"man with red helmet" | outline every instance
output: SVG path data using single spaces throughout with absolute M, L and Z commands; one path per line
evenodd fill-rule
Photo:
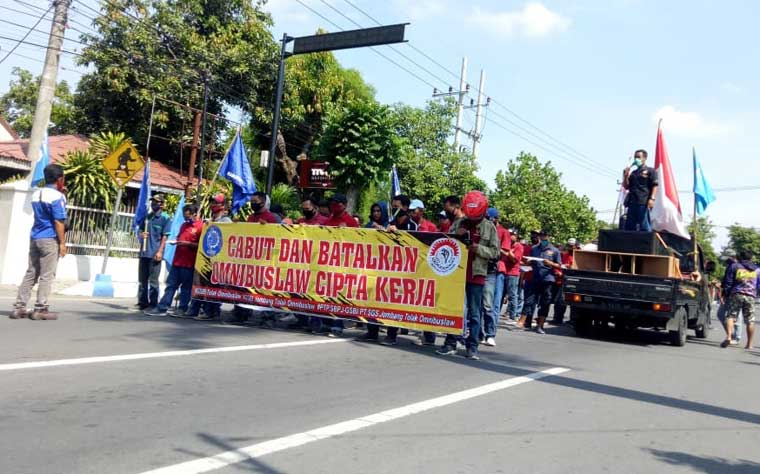
M 478 350 L 479 338 L 482 315 L 482 301 L 489 260 L 498 258 L 500 254 L 500 246 L 495 225 L 485 218 L 488 207 L 488 198 L 478 190 L 467 193 L 462 201 L 462 210 L 465 218 L 457 220 L 450 231 L 461 237 L 468 249 L 466 283 L 465 288 L 466 302 L 465 327 L 469 332 L 464 342 L 467 350 L 467 359 L 478 360 Z M 456 345 L 459 338 L 448 334 L 442 347 L 435 352 L 441 355 L 451 355 L 456 353 Z

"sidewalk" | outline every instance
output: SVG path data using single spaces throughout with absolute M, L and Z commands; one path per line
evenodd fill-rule
M 57 295 L 92 298 L 94 282 L 70 281 L 62 281 L 56 280 L 53 284 L 53 294 Z M 114 282 L 114 298 L 134 298 L 137 293 L 137 283 L 121 282 Z M 18 285 L 0 285 L 0 296 L 5 297 L 15 297 L 17 293 Z M 31 294 L 34 295 L 36 291 L 36 287 Z

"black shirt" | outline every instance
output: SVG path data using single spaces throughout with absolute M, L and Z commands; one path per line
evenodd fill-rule
M 626 205 L 646 205 L 651 195 L 652 188 L 658 185 L 656 174 L 654 169 L 649 167 L 641 167 L 630 173 L 628 181 L 628 188 L 629 194 L 627 200 Z

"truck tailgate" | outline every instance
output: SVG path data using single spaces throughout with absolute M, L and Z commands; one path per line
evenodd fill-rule
M 669 279 L 648 277 L 626 274 L 619 275 L 612 273 L 575 270 L 567 270 L 564 279 L 564 292 L 593 297 L 620 300 L 650 302 L 671 302 L 674 293 L 675 282 Z

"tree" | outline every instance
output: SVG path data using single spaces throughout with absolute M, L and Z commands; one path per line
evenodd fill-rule
M 447 140 L 451 134 L 451 124 L 456 111 L 453 101 L 442 102 L 430 101 L 425 109 L 399 104 L 394 107 L 397 115 L 397 134 L 403 141 L 402 151 L 396 163 L 403 191 L 423 201 L 429 211 L 436 212 L 442 210 L 442 201 L 449 195 L 461 196 L 471 190 L 486 191 L 486 184 L 475 175 L 478 168 L 475 158 L 469 153 L 454 152 Z
M 345 190 L 349 201 L 349 212 L 353 212 L 358 200 L 360 190 L 385 175 L 390 169 L 394 159 L 400 154 L 402 143 L 396 132 L 396 121 L 394 115 L 390 109 L 373 101 L 355 101 L 331 114 L 327 119 L 324 133 L 315 151 L 315 157 L 329 162 L 334 181 L 339 188 Z
M 327 116 L 344 106 L 354 101 L 374 101 L 374 89 L 364 81 L 357 70 L 343 68 L 331 52 L 324 52 L 294 56 L 287 60 L 281 120 L 276 157 L 279 168 L 279 178 L 290 184 L 297 184 L 297 161 L 311 153 L 323 130 L 324 120 Z M 257 128 L 267 130 L 271 125 L 271 114 L 267 112 L 254 117 Z M 269 149 L 269 136 L 261 134 L 256 142 L 260 148 Z
M 738 253 L 744 250 L 750 251 L 755 258 L 760 257 L 760 232 L 752 227 L 744 227 L 736 224 L 729 227 L 729 242 L 728 247 Z
M 571 237 L 584 241 L 595 237 L 598 231 L 595 211 L 590 205 L 588 197 L 580 196 L 566 188 L 561 182 L 561 174 L 554 169 L 550 161 L 542 165 L 535 156 L 523 152 L 517 158 L 510 160 L 505 171 L 498 171 L 496 178 L 496 187 L 492 195 L 493 202 L 507 222 L 516 227 L 523 233 L 536 229 L 545 229 L 551 234 L 556 242 L 562 242 Z
M 0 105 L 3 114 L 21 138 L 28 138 L 30 134 L 39 90 L 40 76 L 34 77 L 30 71 L 14 66 L 12 74 L 16 79 L 10 80 L 8 92 L 0 98 Z M 74 98 L 66 81 L 60 81 L 56 86 L 51 114 L 49 133 L 53 135 L 76 133 L 80 131 L 81 113 L 74 104 Z
M 92 21 L 98 35 L 82 35 L 84 46 L 79 64 L 95 66 L 95 71 L 84 76 L 79 84 L 76 102 L 84 112 L 87 130 L 91 132 L 102 130 L 121 130 L 139 144 L 146 138 L 152 99 L 155 95 L 200 108 L 203 102 L 204 79 L 209 83 L 208 112 L 223 115 L 226 106 L 235 106 L 252 116 L 271 109 L 271 99 L 276 67 L 277 47 L 268 30 L 271 18 L 249 0 L 206 1 L 202 0 L 115 0 L 101 3 L 102 14 Z M 188 120 L 187 114 L 182 107 L 159 101 L 156 105 L 154 129 L 156 134 L 175 139 L 188 132 L 182 127 Z M 163 140 L 153 140 L 151 155 L 170 158 L 164 161 L 173 162 L 177 147 Z M 207 139 L 215 140 L 210 127 Z

